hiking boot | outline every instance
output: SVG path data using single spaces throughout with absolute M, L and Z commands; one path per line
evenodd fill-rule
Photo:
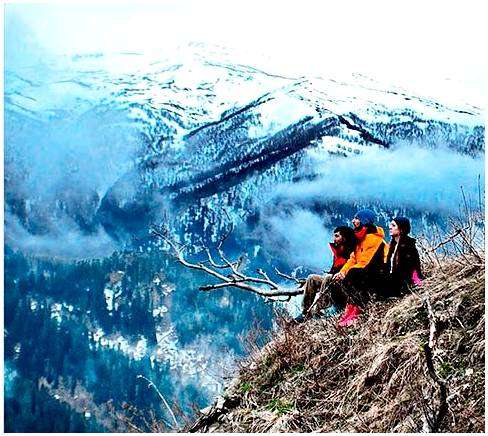
M 346 307 L 345 313 L 343 315 L 340 319 L 338 323 L 339 326 L 344 327 L 350 326 L 356 322 L 361 312 L 361 310 L 358 306 L 350 304 L 349 303 Z
M 349 304 L 346 304 L 344 311 L 344 312 L 341 316 L 339 320 L 339 323 L 343 322 L 345 319 L 349 318 L 350 315 L 353 308 L 353 305 Z

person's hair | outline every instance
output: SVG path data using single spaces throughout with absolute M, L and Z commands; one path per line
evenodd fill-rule
M 354 249 L 355 246 L 357 242 L 354 231 L 353 229 L 347 226 L 339 226 L 334 229 L 334 233 L 338 232 L 339 233 L 340 233 L 343 238 L 344 242 L 343 243 L 346 248 L 350 249 Z
M 397 225 L 402 235 L 407 235 L 409 234 L 411 230 L 411 226 L 410 221 L 408 218 L 399 216 L 392 219 Z

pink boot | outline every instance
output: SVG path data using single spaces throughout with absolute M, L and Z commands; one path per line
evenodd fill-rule
M 358 317 L 361 312 L 361 310 L 358 306 L 354 305 L 349 305 L 350 307 L 348 312 L 347 309 L 347 305 L 346 307 L 346 311 L 339 321 L 338 325 L 342 327 L 346 327 L 351 325 L 354 324 Z
M 351 304 L 346 304 L 344 312 L 341 316 L 339 320 L 339 325 L 344 321 L 350 317 L 352 311 L 354 306 Z

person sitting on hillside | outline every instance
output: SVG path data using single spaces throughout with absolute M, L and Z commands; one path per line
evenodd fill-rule
M 304 296 L 302 304 L 302 314 L 294 320 L 300 322 L 308 317 L 321 315 L 323 309 L 328 306 L 328 302 L 326 298 L 327 294 L 325 291 L 332 278 L 343 266 L 346 263 L 356 244 L 356 239 L 352 228 L 345 226 L 338 226 L 334 231 L 333 242 L 328 243 L 333 255 L 333 261 L 331 267 L 328 272 L 323 275 L 314 274 L 308 275 L 304 288 Z M 337 309 L 332 306 L 325 312 L 332 316 Z M 317 301 L 315 302 L 317 296 Z
M 411 229 L 410 221 L 404 217 L 395 217 L 391 222 L 389 226 L 389 232 L 392 239 L 390 243 L 387 259 L 387 282 L 385 288 L 385 297 L 394 297 L 399 296 L 406 292 L 412 285 L 421 286 L 421 280 L 422 276 L 420 259 L 418 251 L 416 247 L 416 240 L 408 236 Z
M 370 292 L 379 292 L 384 286 L 385 265 L 388 253 L 388 245 L 384 239 L 384 230 L 374 224 L 376 217 L 374 212 L 368 209 L 364 209 L 357 212 L 352 221 L 357 244 L 349 259 L 333 278 L 335 284 L 331 290 L 331 298 L 334 303 L 346 308 L 339 321 L 339 326 L 349 326 L 357 319 L 362 307 L 368 302 Z

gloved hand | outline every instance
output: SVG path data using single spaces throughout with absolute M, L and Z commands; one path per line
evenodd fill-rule
M 422 281 L 419 276 L 417 271 L 415 269 L 412 274 L 412 281 L 414 284 L 415 285 L 421 287 L 422 285 Z

